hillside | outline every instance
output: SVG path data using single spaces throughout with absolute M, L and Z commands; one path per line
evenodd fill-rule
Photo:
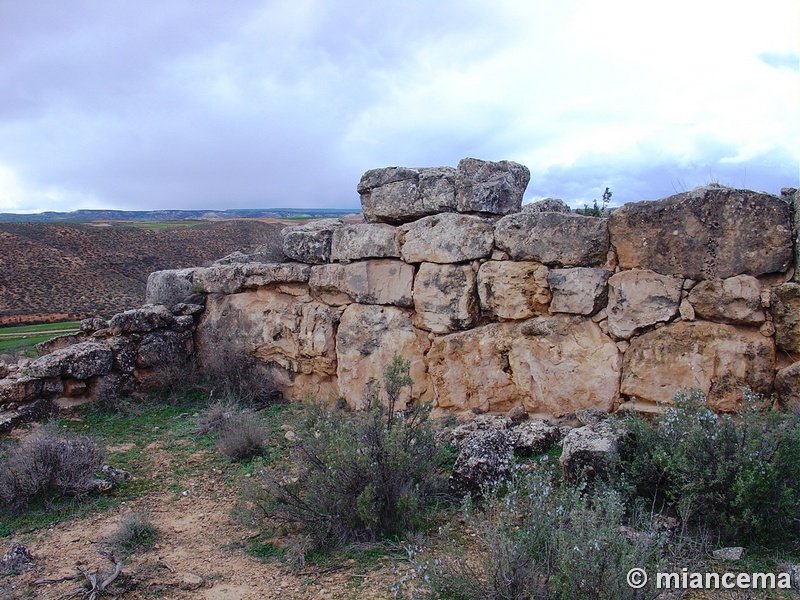
M 0 223 L 0 324 L 25 321 L 63 318 L 67 315 L 83 316 L 108 315 L 143 304 L 147 276 L 154 270 L 203 265 L 236 250 L 264 244 L 275 249 L 277 260 L 281 257 L 279 232 L 285 224 L 249 219 L 236 219 L 174 227 L 95 224 Z

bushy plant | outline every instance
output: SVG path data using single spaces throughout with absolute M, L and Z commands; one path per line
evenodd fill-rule
M 159 533 L 149 513 L 140 511 L 133 511 L 124 515 L 117 527 L 106 539 L 107 544 L 124 554 L 129 554 L 135 550 L 148 549 L 154 545 Z
M 248 412 L 241 412 L 228 418 L 221 427 L 217 441 L 217 448 L 221 454 L 234 461 L 242 461 L 263 454 L 267 437 L 267 432 L 256 414 Z
M 670 537 L 664 533 L 658 534 L 648 527 L 625 526 L 625 510 L 619 495 L 613 491 L 599 490 L 592 498 L 565 484 L 559 484 L 549 471 L 541 467 L 524 472 L 516 466 L 506 488 L 488 498 L 482 511 L 467 502 L 465 509 L 466 521 L 475 532 L 478 546 L 474 555 L 454 555 L 429 561 L 422 566 L 422 579 L 427 582 L 430 597 L 458 600 L 499 599 L 503 600 L 641 598 L 646 597 L 647 589 L 635 590 L 627 585 L 625 575 L 632 567 L 652 567 Z
M 445 479 L 439 469 L 441 454 L 428 419 L 428 411 L 425 407 L 413 406 L 399 413 L 388 410 L 373 398 L 366 410 L 351 412 L 310 402 L 295 430 L 296 440 L 290 448 L 291 467 L 282 471 L 272 470 L 263 473 L 248 495 L 254 514 L 281 522 L 299 524 L 310 541 L 310 548 L 327 548 L 351 542 L 369 542 L 420 527 L 426 502 L 434 493 L 443 488 Z M 395 360 L 386 373 L 390 398 L 407 384 L 408 362 Z
M 718 415 L 708 407 L 702 393 L 695 391 L 678 394 L 673 404 L 651 422 L 633 414 L 624 420 L 628 435 L 621 443 L 623 489 L 631 496 L 645 498 L 659 507 L 673 506 L 685 521 L 713 528 L 724 540 L 739 543 L 752 539 L 771 545 L 798 538 L 800 531 L 800 479 L 793 474 L 800 472 L 800 417 L 763 406 L 763 399 L 749 392 L 745 394 L 746 407 L 737 415 Z
M 80 499 L 98 488 L 97 474 L 101 470 L 104 454 L 91 437 L 74 435 L 59 432 L 55 424 L 46 424 L 18 445 L 5 445 L 0 452 L 0 507 L 17 512 L 24 510 L 31 503 L 37 501 L 51 501 L 65 496 Z

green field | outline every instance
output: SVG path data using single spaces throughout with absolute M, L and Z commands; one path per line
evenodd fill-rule
M 78 332 L 80 321 L 67 321 L 58 323 L 0 327 L 0 354 L 7 353 L 19 353 L 29 356 L 36 356 L 34 346 L 38 343 L 48 340 L 58 335 Z

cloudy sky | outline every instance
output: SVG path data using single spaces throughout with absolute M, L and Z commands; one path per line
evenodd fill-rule
M 455 166 L 462 157 L 520 161 L 532 170 L 525 201 L 558 196 L 576 207 L 600 197 L 605 186 L 611 187 L 615 203 L 663 197 L 710 181 L 778 193 L 782 186 L 798 186 L 800 151 L 800 4 L 795 0 L 677 0 L 655 3 L 638 0 L 407 0 L 400 2 L 353 0 L 0 0 L 0 211 L 25 212 L 87 208 L 157 209 L 161 208 L 358 207 L 357 182 L 364 170 L 385 166 Z

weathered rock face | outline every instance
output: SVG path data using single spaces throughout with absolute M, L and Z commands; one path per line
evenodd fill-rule
M 309 286 L 314 297 L 328 304 L 339 306 L 355 302 L 367 304 L 388 304 L 407 307 L 412 306 L 412 287 L 414 279 L 414 267 L 401 261 L 389 259 L 377 259 L 344 264 L 332 264 L 312 266 Z
M 444 213 L 437 215 L 423 218 L 400 228 L 401 244 L 401 258 L 408 263 L 432 262 L 437 263 L 452 263 L 468 261 L 489 256 L 493 249 L 493 224 L 491 220 L 470 215 Z
M 147 283 L 145 299 L 145 304 L 172 306 L 178 303 L 187 301 L 193 296 L 194 292 L 192 279 L 195 269 L 168 270 L 157 271 L 150 274 Z
M 459 162 L 456 172 L 456 191 L 457 209 L 462 212 L 479 212 L 495 214 L 506 214 L 519 212 L 524 192 L 530 180 L 530 173 L 527 167 L 510 161 L 491 162 L 470 158 L 465 158 Z
M 413 322 L 417 327 L 436 333 L 447 333 L 472 327 L 478 316 L 478 302 L 475 289 L 476 275 L 471 265 L 462 265 L 422 263 L 414 280 L 413 303 L 415 311 Z
M 742 274 L 755 276 L 786 271 L 792 259 L 792 238 L 789 205 L 777 197 L 761 193 L 717 187 L 705 187 L 657 201 L 626 204 L 611 215 L 609 225 L 612 245 L 616 248 L 620 267 L 624 269 L 649 269 L 665 275 L 675 275 L 693 279 L 727 278 Z
M 509 215 L 499 220 L 495 228 L 495 240 L 497 247 L 507 252 L 512 259 L 537 261 L 552 267 L 579 266 L 590 267 L 605 264 L 609 247 L 607 220 L 573 214 L 549 212 L 537 213 L 528 212 Z
M 567 433 L 562 442 L 563 451 L 560 460 L 565 479 L 572 482 L 585 481 L 589 482 L 598 479 L 604 479 L 611 475 L 617 454 L 619 435 L 607 421 L 601 422 L 573 429 Z
M 307 393 L 316 393 L 320 399 L 335 399 L 338 395 L 335 378 L 336 372 L 336 347 L 335 340 L 336 326 L 343 309 L 316 302 L 309 295 L 294 295 L 267 288 L 230 295 L 210 295 L 195 335 L 198 359 L 201 365 L 222 360 L 236 361 L 247 355 L 256 357 L 271 367 L 275 382 L 288 397 L 301 397 Z
M 671 402 L 678 392 L 696 388 L 706 394 L 710 405 L 721 411 L 735 410 L 741 398 L 743 388 L 748 387 L 757 393 L 768 393 L 772 388 L 775 364 L 775 343 L 754 329 L 697 321 L 693 322 L 676 322 L 633 339 L 624 356 L 620 391 L 624 394 L 652 402 Z
M 575 317 L 558 315 L 551 317 L 539 317 L 513 324 L 491 324 L 461 333 L 456 333 L 435 339 L 428 355 L 430 377 L 436 390 L 438 406 L 465 409 L 475 407 L 485 410 L 500 411 L 507 410 L 521 402 L 529 412 L 548 411 L 558 416 L 589 406 L 597 406 L 609 411 L 618 397 L 619 374 L 621 359 L 616 345 L 593 322 Z
M 192 283 L 194 291 L 206 294 L 220 293 L 225 294 L 238 293 L 246 289 L 251 289 L 276 283 L 304 283 L 309 281 L 311 267 L 306 264 L 289 262 L 291 263 L 235 263 L 215 265 L 210 267 L 195 269 L 192 275 Z
M 345 225 L 340 219 L 322 219 L 306 224 L 293 227 L 288 227 L 281 231 L 283 238 L 283 252 L 290 259 L 305 263 L 318 264 L 329 262 L 331 254 L 331 243 L 334 230 Z
M 152 332 L 144 335 L 136 355 L 136 366 L 142 368 L 151 368 L 171 364 L 178 364 L 186 361 L 187 357 L 191 355 L 193 348 L 193 339 L 190 332 L 163 331 L 165 332 Z
M 334 230 L 332 238 L 331 251 L 331 261 L 339 261 L 356 260 L 367 258 L 395 258 L 400 256 L 400 250 L 397 238 L 397 228 L 390 225 L 368 223 L 346 225 Z
M 791 365 L 780 370 L 776 373 L 774 385 L 775 391 L 779 399 L 782 406 L 787 409 L 796 411 L 800 410 L 800 362 L 796 362 Z
M 770 311 L 772 315 L 775 329 L 775 337 L 778 347 L 782 350 L 793 354 L 800 352 L 800 283 L 788 282 L 773 288 L 772 293 Z
M 570 213 L 572 212 L 569 206 L 561 199 L 545 198 L 543 200 L 527 204 L 522 207 L 522 212 L 527 213 L 557 212 L 558 213 Z
M 601 309 L 606 303 L 608 295 L 607 290 L 607 283 L 612 272 L 602 269 L 579 267 L 568 269 L 553 269 L 548 272 L 547 281 L 552 293 L 552 301 L 549 308 L 551 313 L 568 313 L 584 315 L 592 315 Z
M 113 363 L 113 356 L 111 351 L 100 344 L 93 342 L 83 342 L 51 353 L 37 359 L 28 365 L 26 371 L 27 376 L 39 378 L 67 376 L 77 379 L 86 379 L 94 375 L 104 375 L 110 371 Z
M 547 313 L 551 295 L 548 283 L 548 269 L 543 264 L 527 261 L 520 262 L 508 261 L 488 261 L 481 265 L 478 272 L 477 283 L 481 309 L 484 314 L 500 320 L 520 320 Z
M 761 285 L 756 278 L 746 275 L 741 275 L 725 279 L 711 279 L 700 282 L 691 291 L 688 297 L 697 318 L 723 323 L 749 325 L 758 324 L 765 322 L 765 315 L 761 305 Z
M 168 327 L 174 324 L 175 318 L 169 310 L 164 305 L 145 305 L 144 307 L 123 312 L 113 316 L 109 322 L 109 328 L 113 334 L 126 333 L 146 333 L 156 329 Z
M 505 478 L 512 463 L 513 455 L 513 444 L 504 430 L 487 429 L 473 432 L 466 439 L 462 445 L 462 449 L 453 467 L 449 480 L 450 488 L 457 494 L 471 494 L 478 497 L 490 491 Z
M 642 270 L 633 270 L 617 273 L 608 280 L 608 323 L 610 332 L 617 338 L 628 339 L 638 329 L 661 322 L 666 322 L 676 315 L 680 303 L 683 281 L 677 278 L 660 275 L 652 271 Z
M 410 362 L 410 374 L 413 382 L 411 390 L 403 390 L 402 402 L 430 398 L 427 369 L 423 358 L 430 345 L 426 333 L 417 329 L 413 325 L 410 311 L 399 308 L 373 305 L 351 304 L 342 314 L 336 336 L 337 374 L 341 394 L 353 408 L 363 408 L 371 395 L 385 402 L 382 388 L 385 370 L 390 364 L 395 353 Z
M 367 171 L 362 177 L 357 187 L 361 198 L 362 212 L 367 223 L 405 223 L 428 215 L 455 210 L 456 206 L 455 191 L 455 170 L 451 167 L 443 167 L 416 169 L 400 167 L 390 167 Z

